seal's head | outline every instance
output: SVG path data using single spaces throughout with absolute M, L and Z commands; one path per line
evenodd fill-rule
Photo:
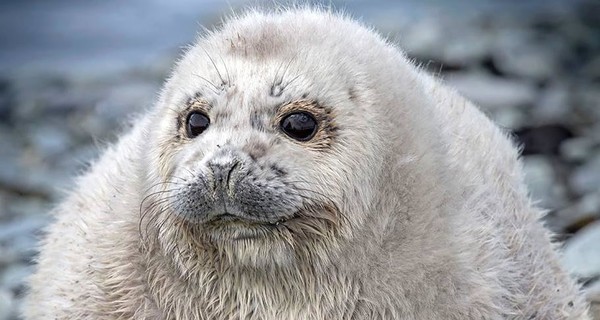
M 386 191 L 380 182 L 389 178 L 384 167 L 389 160 L 393 141 L 400 141 L 400 132 L 389 118 L 402 118 L 410 122 L 410 116 L 388 109 L 391 103 L 410 103 L 410 97 L 399 98 L 397 93 L 381 94 L 391 82 L 397 82 L 385 67 L 391 63 L 404 64 L 395 51 L 370 31 L 349 20 L 307 10 L 301 13 L 270 15 L 251 13 L 200 39 L 183 57 L 165 87 L 148 128 L 148 154 L 153 164 L 147 170 L 149 196 L 142 205 L 142 230 L 156 230 L 156 237 L 165 249 L 183 260 L 187 257 L 197 262 L 211 260 L 197 256 L 209 252 L 220 261 L 241 265 L 292 265 L 300 259 L 328 259 L 336 253 L 336 248 L 359 232 L 375 212 L 377 195 Z

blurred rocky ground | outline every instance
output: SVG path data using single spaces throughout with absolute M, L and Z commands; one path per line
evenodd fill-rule
M 600 213 L 600 2 L 593 1 L 574 1 L 567 6 L 541 7 L 526 12 L 483 10 L 463 15 L 459 12 L 447 13 L 445 9 L 432 6 L 416 17 L 405 12 L 371 8 L 362 20 L 374 25 L 400 45 L 421 66 L 444 78 L 446 82 L 480 105 L 483 111 L 512 133 L 522 148 L 526 178 L 533 197 L 543 207 L 548 209 L 547 224 L 564 243 L 564 262 L 586 287 L 600 292 Z M 84 71 L 78 73 L 42 72 L 0 73 L 0 320 L 15 319 L 17 307 L 24 289 L 23 280 L 31 271 L 37 237 L 49 220 L 48 212 L 70 186 L 75 176 L 127 127 L 127 122 L 133 114 L 151 106 L 175 56 L 170 55 L 143 66 L 135 65 L 118 71 L 88 74 Z M 351 13 L 361 17 L 363 11 L 349 9 Z

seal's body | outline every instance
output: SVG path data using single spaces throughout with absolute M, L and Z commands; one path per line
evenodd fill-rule
M 525 189 L 515 147 L 497 127 L 470 103 L 409 63 L 405 56 L 374 33 L 347 18 L 307 8 L 271 14 L 252 12 L 230 21 L 219 31 L 205 36 L 185 54 L 166 85 L 156 106 L 94 164 L 67 199 L 55 210 L 56 221 L 48 230 L 25 306 L 26 319 L 586 319 L 587 306 L 574 283 L 562 269 L 540 219 L 541 212 L 532 205 Z

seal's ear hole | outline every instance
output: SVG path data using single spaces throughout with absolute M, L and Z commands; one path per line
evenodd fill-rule
M 294 112 L 287 115 L 283 117 L 280 123 L 280 130 L 293 139 L 300 141 L 307 141 L 313 138 L 317 131 L 317 122 L 314 116 L 310 113 L 305 111 L 299 112 Z
M 201 112 L 195 111 L 189 114 L 186 121 L 186 128 L 187 134 L 191 139 L 199 135 L 207 129 L 210 123 L 210 120 L 207 115 Z

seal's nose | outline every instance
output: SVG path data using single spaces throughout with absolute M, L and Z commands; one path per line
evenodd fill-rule
M 207 163 L 208 168 L 212 171 L 214 181 L 214 185 L 215 189 L 221 188 L 224 190 L 231 190 L 231 179 L 235 172 L 239 167 L 240 161 L 233 159 L 231 161 L 223 162 L 211 161 Z
M 214 190 L 228 191 L 232 190 L 236 174 L 240 170 L 241 164 L 241 160 L 232 152 L 222 151 L 212 156 L 212 158 L 205 164 L 212 173 L 213 181 Z

